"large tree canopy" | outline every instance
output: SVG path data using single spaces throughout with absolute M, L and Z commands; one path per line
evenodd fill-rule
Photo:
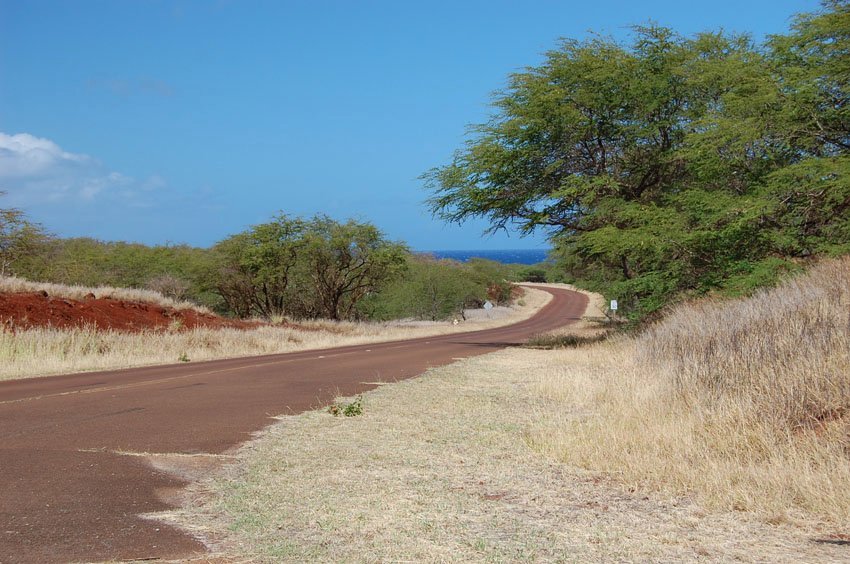
M 583 41 L 565 40 L 541 65 L 510 76 L 507 88 L 496 96 L 491 120 L 474 128 L 465 148 L 457 152 L 451 163 L 425 174 L 432 212 L 449 221 L 461 222 L 474 216 L 489 218 L 493 230 L 514 226 L 525 232 L 546 229 L 564 262 L 577 276 L 590 279 L 640 312 L 656 309 L 673 293 L 739 285 L 742 277 L 768 278 L 796 259 L 818 253 L 850 251 L 850 188 L 848 82 L 850 59 L 850 10 L 846 1 L 831 1 L 819 14 L 799 16 L 788 35 L 773 37 L 761 48 L 744 36 L 708 32 L 687 38 L 655 25 L 635 27 L 633 40 L 628 46 L 602 36 Z

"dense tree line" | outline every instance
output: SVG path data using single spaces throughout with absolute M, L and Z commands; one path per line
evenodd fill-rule
M 388 240 L 373 224 L 353 221 L 339 222 L 321 214 L 309 220 L 282 215 L 227 238 L 208 249 L 179 245 L 149 246 L 135 243 L 106 242 L 88 238 L 60 238 L 49 236 L 40 226 L 28 221 L 21 210 L 0 208 L 0 275 L 14 275 L 33 280 L 71 285 L 149 288 L 175 299 L 193 301 L 226 315 L 238 317 L 286 318 L 373 319 L 420 318 L 438 320 L 462 316 L 464 307 L 478 307 L 487 299 L 507 301 L 510 297 L 510 285 L 505 279 L 517 277 L 517 268 L 477 259 L 466 265 L 411 253 L 405 245 Z
M 507 88 L 495 97 L 493 119 L 476 127 L 465 148 L 457 152 L 451 163 L 426 173 L 432 211 L 446 220 L 461 222 L 473 216 L 489 218 L 494 230 L 514 225 L 526 232 L 548 230 L 563 271 L 616 298 L 636 317 L 652 312 L 676 296 L 718 290 L 738 293 L 769 282 L 813 256 L 850 252 L 850 4 L 845 0 L 831 0 L 817 13 L 798 16 L 787 34 L 770 37 L 763 46 L 754 44 L 747 36 L 710 32 L 684 38 L 668 28 L 652 25 L 636 27 L 629 45 L 599 36 L 584 41 L 566 40 L 539 66 L 511 76 Z

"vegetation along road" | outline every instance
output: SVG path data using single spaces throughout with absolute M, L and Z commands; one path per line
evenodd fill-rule
M 336 396 L 356 394 L 386 382 L 408 378 L 456 359 L 486 353 L 526 339 L 531 335 L 571 323 L 585 312 L 587 296 L 565 290 L 545 289 L 555 296 L 535 317 L 509 326 L 474 332 L 288 354 L 4 382 L 0 383 L 0 465 L 3 469 L 0 516 L 0 562 L 32 562 L 151 558 L 187 558 L 204 552 L 204 546 L 190 535 L 144 515 L 173 507 L 188 477 L 162 463 L 163 459 L 213 460 L 270 423 L 275 415 L 301 412 L 327 404 Z

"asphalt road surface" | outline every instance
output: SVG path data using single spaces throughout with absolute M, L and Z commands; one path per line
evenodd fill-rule
M 377 382 L 391 382 L 419 375 L 427 369 L 522 342 L 531 335 L 575 322 L 584 312 L 588 303 L 584 294 L 548 288 L 555 298 L 534 317 L 510 326 L 474 332 L 276 355 L 0 382 L 0 562 L 68 562 L 137 559 L 177 559 L 205 553 L 204 546 L 189 534 L 140 514 L 168 510 L 187 478 L 159 470 L 139 453 L 221 454 L 251 438 L 253 433 L 274 422 L 275 415 L 298 413 L 326 405 L 336 396 L 349 396 L 374 388 Z

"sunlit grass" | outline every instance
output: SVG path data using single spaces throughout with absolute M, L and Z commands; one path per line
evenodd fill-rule
M 752 298 L 732 301 L 705 301 L 681 307 L 644 334 L 559 354 L 539 390 L 553 405 L 541 411 L 541 421 L 532 437 L 538 448 L 570 464 L 610 472 L 628 482 L 680 493 L 692 493 L 712 507 L 758 511 L 783 519 L 794 512 L 845 523 L 850 517 L 850 258 L 823 263 L 805 276 L 788 281 L 779 288 L 762 291 Z M 588 415 L 575 418 L 575 409 Z

